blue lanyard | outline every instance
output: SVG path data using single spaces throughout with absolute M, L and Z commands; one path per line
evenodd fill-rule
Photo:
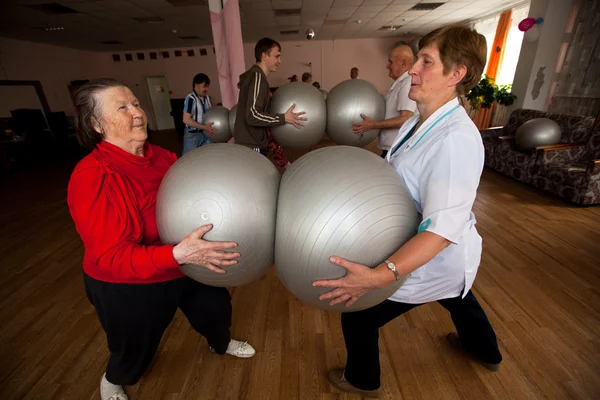
M 421 136 L 415 144 L 411 148 L 416 147 L 423 138 L 428 134 L 430 130 L 434 128 L 438 123 L 451 114 L 461 106 L 458 103 L 457 105 L 438 118 Z M 410 138 L 414 132 L 417 125 L 418 125 L 419 121 L 418 120 L 409 133 L 392 151 L 390 157 Z

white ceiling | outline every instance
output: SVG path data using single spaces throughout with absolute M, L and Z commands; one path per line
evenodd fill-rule
M 118 51 L 140 49 L 158 49 L 212 44 L 212 37 L 207 0 L 0 0 L 0 36 L 95 51 Z M 409 11 L 415 4 L 436 2 L 433 0 L 239 0 L 244 42 L 253 42 L 266 35 L 278 40 L 303 40 L 306 29 L 313 28 L 317 34 L 314 40 L 374 37 L 409 36 L 422 35 L 442 25 L 473 19 L 509 8 L 524 0 L 436 0 L 444 4 L 432 11 Z M 55 2 L 78 12 L 68 14 L 49 14 L 34 6 Z M 275 11 L 285 9 L 301 10 L 297 15 L 276 16 Z M 160 17 L 165 23 L 139 22 L 133 18 L 147 18 Z M 379 29 L 391 25 L 400 27 L 394 31 Z M 46 27 L 63 27 L 63 30 L 45 31 Z M 106 41 L 118 41 L 123 44 L 102 44 Z M 281 31 L 295 31 L 300 33 L 284 35 Z M 182 36 L 197 36 L 198 39 L 181 39 Z

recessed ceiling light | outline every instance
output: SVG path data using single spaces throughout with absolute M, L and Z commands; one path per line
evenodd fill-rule
M 379 31 L 394 31 L 402 27 L 400 26 L 381 26 L 383 27 L 379 28 Z
M 58 26 L 56 27 L 46 27 L 45 30 L 48 31 L 60 31 L 64 30 L 64 27 Z
M 142 23 L 155 24 L 160 24 L 165 23 L 164 19 L 163 19 L 160 17 L 142 17 L 138 18 L 132 18 L 138 22 Z
M 300 15 L 301 11 L 301 9 L 274 9 L 275 16 L 291 16 Z

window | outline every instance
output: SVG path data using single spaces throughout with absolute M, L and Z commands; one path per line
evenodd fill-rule
M 475 23 L 473 27 L 476 31 L 484 36 L 486 40 L 487 48 L 487 53 L 486 64 L 483 70 L 485 75 L 491 54 L 494 40 L 499 19 L 499 15 L 497 15 L 492 17 L 481 20 Z
M 511 24 L 504 48 L 503 58 L 501 63 L 494 83 L 498 85 L 512 84 L 519 56 L 524 34 L 518 28 L 519 22 L 528 17 L 530 3 L 512 9 Z M 496 15 L 476 22 L 473 27 L 486 38 L 488 50 L 486 65 L 484 68 L 484 75 L 487 68 L 491 53 L 494 49 L 492 48 L 500 15 Z
M 508 84 L 512 84 L 516 70 L 517 65 L 523 40 L 524 33 L 518 29 L 519 22 L 528 17 L 529 5 L 528 3 L 527 5 L 514 9 L 512 15 L 512 21 L 505 46 L 504 57 L 496 80 L 496 84 L 501 85 Z

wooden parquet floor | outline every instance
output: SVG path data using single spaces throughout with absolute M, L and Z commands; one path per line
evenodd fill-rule
M 454 329 L 448 314 L 437 303 L 420 307 L 389 323 L 381 331 L 381 356 L 384 399 L 599 399 L 600 391 L 600 207 L 577 208 L 486 169 L 475 206 L 479 230 L 484 240 L 483 260 L 473 288 L 497 333 L 504 360 L 500 372 L 494 373 L 463 357 L 446 343 L 445 335 Z M 98 383 L 108 360 L 105 337 L 93 309 L 85 297 L 81 275 L 82 244 L 71 221 L 65 201 L 68 178 L 74 163 L 66 161 L 13 173 L 0 179 L 0 399 L 99 399 Z M 340 393 L 326 382 L 326 370 L 343 365 L 345 354 L 339 316 L 302 305 L 282 286 L 272 268 L 261 280 L 233 290 L 233 336 L 253 343 L 258 352 L 254 359 L 242 360 L 210 353 L 205 340 L 193 331 L 180 311 L 167 331 L 154 361 L 144 378 L 128 391 L 132 400 L 220 399 L 254 399 L 311 400 L 356 399 L 360 397 Z M 175 136 L 155 132 L 151 140 L 169 147 L 177 146 Z

